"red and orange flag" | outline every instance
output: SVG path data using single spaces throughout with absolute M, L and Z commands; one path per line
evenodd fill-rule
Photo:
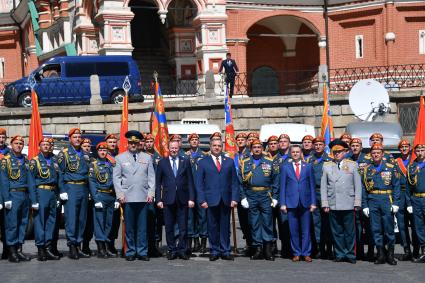
M 413 148 L 418 144 L 425 144 L 425 103 L 424 96 L 421 96 L 420 99 L 419 111 L 418 116 L 416 132 L 413 144 Z M 416 155 L 413 149 L 411 161 L 412 162 L 416 159 Z
M 39 143 L 43 137 L 42 127 L 40 115 L 38 105 L 38 98 L 34 89 L 33 88 L 31 92 L 32 106 L 32 110 L 30 127 L 29 134 L 29 139 L 28 158 L 31 159 L 38 155 L 39 151 Z

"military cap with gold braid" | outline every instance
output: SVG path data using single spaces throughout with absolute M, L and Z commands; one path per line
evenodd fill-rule
M 139 131 L 131 130 L 127 132 L 126 131 L 125 136 L 128 140 L 128 142 L 135 142 L 135 143 L 139 142 L 145 138 L 143 136 Z
M 352 136 L 348 133 L 343 133 L 340 137 L 341 141 L 342 139 L 346 139 L 351 140 L 352 138 Z
M 414 147 L 415 151 L 417 149 L 425 149 L 425 144 L 424 144 L 418 143 L 420 144 L 416 144 Z
M 377 139 L 381 139 L 382 142 L 383 138 L 383 135 L 380 133 L 374 133 L 370 136 L 369 140 Z
M 285 139 L 284 138 L 289 140 L 290 142 L 290 138 L 289 135 L 285 134 L 281 134 L 279 137 L 279 142 L 281 139 Z
M 116 139 L 117 140 L 118 139 L 116 135 L 114 134 L 110 134 L 106 136 L 105 141 L 109 139 Z
M 91 145 L 91 143 L 92 143 L 90 139 L 86 138 L 84 138 L 81 143 L 82 144 L 83 144 L 87 143 Z
M 170 141 L 181 141 L 182 139 L 180 135 L 178 134 L 173 134 L 172 136 L 171 134 Z
M 344 149 L 348 149 L 348 147 L 347 143 L 346 143 L 340 139 L 336 139 L 329 143 L 329 148 L 330 148 L 332 152 L 346 150 Z
M 256 132 L 250 132 L 249 134 L 248 132 L 247 138 L 251 138 L 252 137 L 258 139 L 259 138 L 259 134 Z
M 263 146 L 263 145 L 259 139 L 256 139 L 252 141 L 250 145 L 251 147 L 251 148 L 255 145 L 259 144 L 259 145 Z
M 222 138 L 222 136 L 220 132 L 213 132 L 215 133 L 211 134 L 209 140 L 210 138 L 210 141 L 214 139 L 218 139 L 221 140 Z
M 383 151 L 384 149 L 382 144 L 380 143 L 376 143 L 371 146 L 371 151 L 374 150 L 379 150 Z
M 39 145 L 44 142 L 46 142 L 52 144 L 53 143 L 53 139 L 48 137 L 44 137 L 40 140 Z

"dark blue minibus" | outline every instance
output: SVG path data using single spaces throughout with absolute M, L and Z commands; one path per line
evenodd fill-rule
M 141 93 L 141 82 L 140 73 L 136 63 L 131 56 L 117 55 L 99 56 L 73 56 L 55 57 L 48 60 L 31 73 L 30 77 L 34 77 L 35 84 L 34 87 L 38 97 L 39 105 L 69 104 L 89 104 L 92 92 L 95 88 L 103 103 L 121 103 L 125 94 L 123 87 L 124 80 L 128 75 L 131 87 L 128 92 L 130 101 L 143 101 L 143 96 Z M 28 76 L 7 85 L 4 94 L 4 105 L 11 107 L 17 106 L 24 107 L 31 107 L 31 91 Z M 98 75 L 98 80 L 92 75 Z

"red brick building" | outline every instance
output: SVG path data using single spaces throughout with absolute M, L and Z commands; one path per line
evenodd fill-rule
M 425 62 L 425 1 L 394 1 L 374 0 L 358 1 L 328 0 L 325 10 L 324 1 L 314 0 L 99 0 L 56 1 L 38 0 L 31 1 L 0 0 L 0 82 L 13 80 L 27 74 L 47 58 L 57 55 L 131 54 L 140 64 L 142 76 L 148 76 L 155 68 L 165 77 L 193 80 L 210 69 L 216 70 L 227 52 L 231 52 L 239 65 L 240 73 L 239 80 L 242 85 L 239 90 L 255 95 L 265 88 L 269 94 L 285 94 L 290 89 L 310 89 L 318 80 L 319 65 L 333 69 L 416 64 L 410 70 Z M 368 68 L 365 72 L 382 72 L 379 68 L 375 71 Z M 331 83 L 333 75 L 341 73 L 335 70 L 331 75 Z

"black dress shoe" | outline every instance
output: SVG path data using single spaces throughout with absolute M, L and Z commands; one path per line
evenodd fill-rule
M 168 261 L 169 260 L 173 260 L 177 259 L 177 255 L 173 253 L 168 253 L 167 256 Z
M 71 259 L 78 260 L 79 258 L 79 257 L 76 246 L 72 245 L 70 247 L 70 251 L 68 257 Z
M 219 258 L 219 256 L 217 255 L 210 255 L 209 260 L 210 261 L 217 261 Z
M 18 257 L 20 261 L 30 261 L 31 259 L 32 258 L 26 255 L 22 252 L 22 246 L 18 246 L 17 251 L 17 253 L 16 251 Z
M 231 255 L 222 255 L 221 258 L 223 260 L 234 261 L 234 257 Z
M 356 259 L 350 258 L 346 258 L 346 260 L 345 261 L 352 264 L 356 264 Z
M 143 261 L 150 261 L 150 258 L 147 256 L 137 256 L 137 259 Z
M 81 248 L 77 247 L 77 252 L 79 257 L 82 258 L 90 258 L 90 255 L 79 249 Z
M 183 260 L 188 260 L 191 258 L 189 256 L 184 253 L 180 254 L 179 253 L 178 258 L 179 258 Z
M 136 257 L 133 255 L 131 256 L 126 256 L 126 261 L 135 261 Z
M 343 262 L 346 260 L 343 258 L 339 258 L 337 257 L 332 261 L 337 262 Z

